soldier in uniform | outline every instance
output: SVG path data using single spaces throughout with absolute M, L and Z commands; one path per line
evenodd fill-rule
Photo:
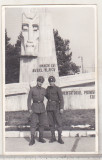
M 31 139 L 30 143 L 29 144 L 29 145 L 33 145 L 35 142 L 35 132 L 38 126 L 39 123 L 39 142 L 45 143 L 46 142 L 43 138 L 43 135 L 44 127 L 46 124 L 46 117 L 45 106 L 43 102 L 44 101 L 44 97 L 46 93 L 46 90 L 45 89 L 41 87 L 44 81 L 44 78 L 41 76 L 40 75 L 37 79 L 37 84 L 36 86 L 31 88 L 28 96 L 28 109 L 31 115 L 30 118 L 31 121 L 30 122 Z M 33 102 L 31 105 L 31 101 L 33 100 Z
M 50 86 L 47 87 L 46 94 L 46 98 L 48 99 L 47 106 L 46 108 L 48 117 L 49 125 L 51 132 L 51 138 L 49 142 L 51 143 L 55 141 L 56 141 L 55 132 L 55 125 L 57 125 L 58 135 L 58 141 L 60 144 L 64 144 L 64 143 L 61 137 L 62 129 L 62 123 L 61 114 L 63 113 L 64 103 L 63 96 L 61 90 L 58 86 L 55 85 L 55 77 L 51 76 L 48 79 Z

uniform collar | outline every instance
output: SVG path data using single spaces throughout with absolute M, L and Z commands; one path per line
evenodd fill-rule
M 54 88 L 56 85 L 54 83 L 54 86 L 50 86 L 50 88 Z
M 41 89 L 41 87 L 37 85 L 35 86 L 39 89 Z

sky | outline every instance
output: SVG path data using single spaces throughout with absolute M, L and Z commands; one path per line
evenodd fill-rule
M 53 28 L 58 30 L 60 36 L 64 39 L 69 39 L 70 41 L 70 47 L 72 54 L 72 61 L 76 63 L 76 64 L 80 64 L 82 59 L 77 57 L 83 57 L 83 63 L 84 69 L 89 71 L 93 71 L 93 67 L 95 66 L 95 51 L 96 43 L 95 45 L 96 35 L 96 28 L 95 13 L 96 15 L 94 6 L 84 5 L 85 6 L 77 5 L 67 5 L 65 6 L 59 6 L 47 7 L 47 9 L 46 10 L 51 13 L 52 17 Z M 24 10 L 24 8 L 22 7 L 12 7 L 5 9 L 5 27 L 7 30 L 8 35 L 11 39 L 11 43 L 14 44 L 15 44 L 18 36 L 21 31 L 22 19 L 22 13 Z

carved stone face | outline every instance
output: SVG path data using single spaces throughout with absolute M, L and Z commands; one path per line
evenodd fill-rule
M 22 28 L 23 42 L 22 42 L 23 44 L 25 55 L 33 56 L 37 56 L 38 52 L 39 42 L 39 18 L 35 13 L 34 17 L 31 18 L 26 16 L 27 15 L 23 14 L 23 19 Z

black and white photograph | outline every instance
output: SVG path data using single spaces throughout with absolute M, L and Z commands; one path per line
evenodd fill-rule
M 98 114 L 97 91 L 97 14 L 96 5 L 24 5 L 20 6 L 3 6 L 2 10 L 3 38 L 2 40 L 5 47 L 3 49 L 3 84 L 4 82 L 3 99 L 3 148 L 4 154 L 11 155 L 19 154 L 17 155 L 56 154 L 94 154 L 98 153 Z

